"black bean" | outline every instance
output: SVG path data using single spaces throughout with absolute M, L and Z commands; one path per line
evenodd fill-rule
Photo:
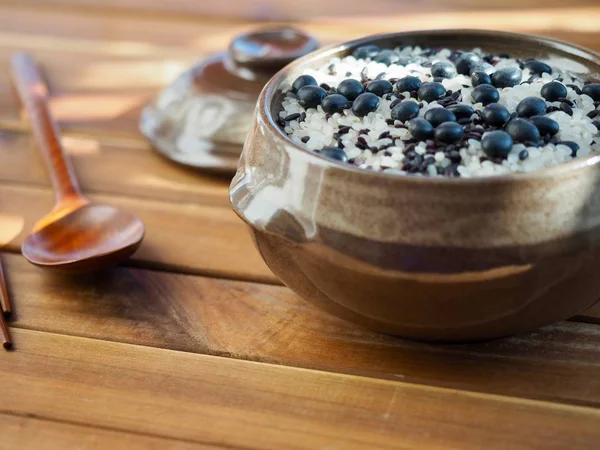
M 584 94 L 592 98 L 593 101 L 600 101 L 600 83 L 590 83 L 592 84 L 587 84 L 582 90 L 583 94 Z
M 591 123 L 600 131 L 600 120 L 596 120 Z
M 287 122 L 295 120 L 299 118 L 300 118 L 301 114 L 299 113 L 294 113 L 287 116 L 283 119 L 285 123 L 286 122 Z
M 292 91 L 295 95 L 299 89 L 305 86 L 317 86 L 317 82 L 314 77 L 313 77 L 309 75 L 301 75 L 294 81 L 291 88 L 291 93 Z
M 567 104 L 565 103 L 561 103 L 560 107 L 560 111 L 561 110 L 570 116 L 574 115 L 573 114 L 573 111 L 571 107 Z
M 320 87 L 326 90 L 327 91 L 331 90 L 331 88 L 328 84 L 324 83 L 322 83 L 321 82 Z
M 574 90 L 577 94 L 578 95 L 582 95 L 583 93 L 581 89 L 577 86 L 573 84 L 566 84 L 566 87 L 568 87 Z
M 364 145 L 368 145 L 367 142 L 365 138 L 361 136 L 360 135 L 357 139 L 357 142 L 362 144 Z
M 393 126 L 398 129 L 405 129 L 408 127 L 403 124 L 397 124 Z
M 378 139 L 383 139 L 389 137 L 391 133 L 389 132 L 391 131 L 386 131 L 382 132 L 379 136 Z
M 540 92 L 541 95 L 545 100 L 553 102 L 558 100 L 558 98 L 563 98 L 567 96 L 567 88 L 559 82 L 553 81 L 543 85 Z
M 370 129 L 361 129 L 358 134 L 360 135 L 367 134 L 370 132 Z
M 305 136 L 301 138 L 301 142 L 306 143 L 310 140 L 310 136 Z
M 305 121 L 306 117 L 307 117 L 306 112 L 302 112 L 300 118 L 298 119 L 300 123 L 301 122 Z
M 521 151 L 520 151 L 518 155 L 519 159 L 522 161 L 528 158 L 529 156 L 529 152 L 525 149 Z
M 600 112 L 598 110 L 594 110 L 590 112 L 586 115 L 591 119 L 597 117 Z
M 346 134 L 350 131 L 351 127 L 349 126 L 340 126 L 338 132 L 340 134 Z

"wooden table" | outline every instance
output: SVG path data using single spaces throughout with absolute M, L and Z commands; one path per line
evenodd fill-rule
M 377 0 L 364 2 L 201 0 L 0 0 L 0 241 L 5 244 L 3 258 L 16 311 L 12 329 L 17 351 L 0 354 L 0 448 L 54 449 L 198 449 L 221 448 L 266 449 L 386 449 L 390 448 L 523 449 L 591 449 L 600 446 L 600 306 L 563 323 L 509 339 L 479 345 L 441 346 L 413 343 L 372 333 L 336 319 L 311 307 L 278 283 L 257 254 L 244 227 L 227 205 L 228 180 L 190 172 L 172 165 L 155 155 L 136 129 L 141 106 L 193 60 L 225 46 L 233 35 L 259 20 L 305 20 L 300 25 L 326 41 L 338 41 L 368 33 L 403 29 L 469 26 L 510 29 L 559 37 L 600 50 L 600 8 L 596 0 L 559 1 L 469 0 L 416 2 Z M 148 235 L 141 249 L 127 266 L 103 274 L 74 278 L 49 275 L 28 264 L 17 252 L 28 229 L 52 204 L 49 182 L 9 82 L 8 58 L 17 49 L 30 51 L 45 69 L 68 149 L 85 190 L 91 197 L 131 210 L 145 221 Z

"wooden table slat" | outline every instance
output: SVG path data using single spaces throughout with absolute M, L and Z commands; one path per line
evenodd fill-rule
M 15 340 L 20 342 L 19 349 L 0 358 L 0 382 L 4 387 L 2 410 L 17 414 L 31 414 L 46 419 L 197 442 L 250 448 L 279 449 L 306 449 L 340 447 L 347 449 L 385 448 L 459 448 L 464 450 L 485 448 L 595 448 L 600 437 L 600 410 L 474 393 L 263 364 L 24 330 L 14 330 Z
M 194 16 L 219 16 L 227 18 L 255 21 L 264 20 L 296 20 L 300 17 L 308 17 L 318 19 L 330 17 L 344 17 L 359 18 L 365 15 L 371 15 L 375 12 L 386 12 L 391 15 L 396 14 L 454 12 L 485 11 L 489 14 L 499 11 L 510 11 L 564 8 L 565 3 L 559 0 L 548 0 L 542 4 L 526 3 L 515 0 L 490 0 L 484 3 L 467 0 L 455 0 L 450 4 L 444 0 L 431 0 L 426 2 L 399 3 L 392 0 L 373 0 L 367 3 L 357 2 L 350 7 L 342 0 L 331 0 L 325 3 L 318 0 L 305 0 L 301 2 L 292 0 L 264 0 L 253 2 L 235 0 L 225 3 L 214 0 L 204 0 L 200 2 L 193 0 L 171 0 L 167 3 L 157 0 L 105 0 L 99 3 L 92 0 L 20 0 L 20 5 L 39 6 L 56 9 L 65 7 L 97 13 L 107 12 L 120 13 L 129 17 L 135 14 L 151 15 L 164 14 L 179 18 Z M 578 6 L 598 6 L 594 0 L 578 0 Z M 1 0 L 6 2 L 11 0 Z
M 189 170 L 173 164 L 151 151 L 148 145 L 142 142 L 75 136 L 64 136 L 63 145 L 71 158 L 82 188 L 85 193 L 99 193 L 166 201 L 172 203 L 182 203 L 221 206 L 229 209 L 228 192 L 229 178 Z M 42 158 L 33 138 L 29 134 L 0 131 L 0 181 L 50 188 L 50 184 Z
M 445 346 L 415 343 L 378 334 L 344 322 L 316 309 L 283 287 L 123 268 L 108 273 L 74 279 L 53 277 L 33 267 L 20 256 L 4 255 L 7 277 L 16 307 L 16 327 L 236 358 L 349 373 L 456 388 L 579 404 L 600 405 L 600 336 L 595 325 L 564 322 L 535 332 L 485 344 Z M 16 338 L 17 352 L 21 345 Z

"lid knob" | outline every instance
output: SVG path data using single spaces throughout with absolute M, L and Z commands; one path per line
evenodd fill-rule
M 292 61 L 317 49 L 319 44 L 315 38 L 297 29 L 289 27 L 278 27 L 252 31 L 236 36 L 229 45 L 229 55 L 236 66 L 258 71 L 266 71 L 275 72 Z

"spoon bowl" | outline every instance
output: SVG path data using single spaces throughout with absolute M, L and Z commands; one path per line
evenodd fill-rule
M 30 262 L 39 266 L 61 271 L 75 273 L 89 272 L 119 264 L 134 253 L 141 243 L 144 235 L 144 227 L 141 221 L 133 215 L 108 205 L 90 203 L 81 193 L 73 169 L 61 144 L 59 129 L 50 111 L 48 104 L 48 90 L 36 65 L 31 57 L 25 54 L 17 54 L 12 59 L 12 72 L 16 87 L 31 121 L 32 129 L 41 152 L 44 157 L 56 195 L 55 208 L 38 222 L 22 245 L 22 253 Z
M 24 242 L 22 246 L 23 255 L 33 264 L 64 272 L 77 273 L 88 272 L 115 265 L 126 259 L 134 253 L 140 245 L 144 235 L 144 227 L 141 221 L 133 215 L 108 205 L 86 203 L 58 217 L 55 212 L 41 220 Z

